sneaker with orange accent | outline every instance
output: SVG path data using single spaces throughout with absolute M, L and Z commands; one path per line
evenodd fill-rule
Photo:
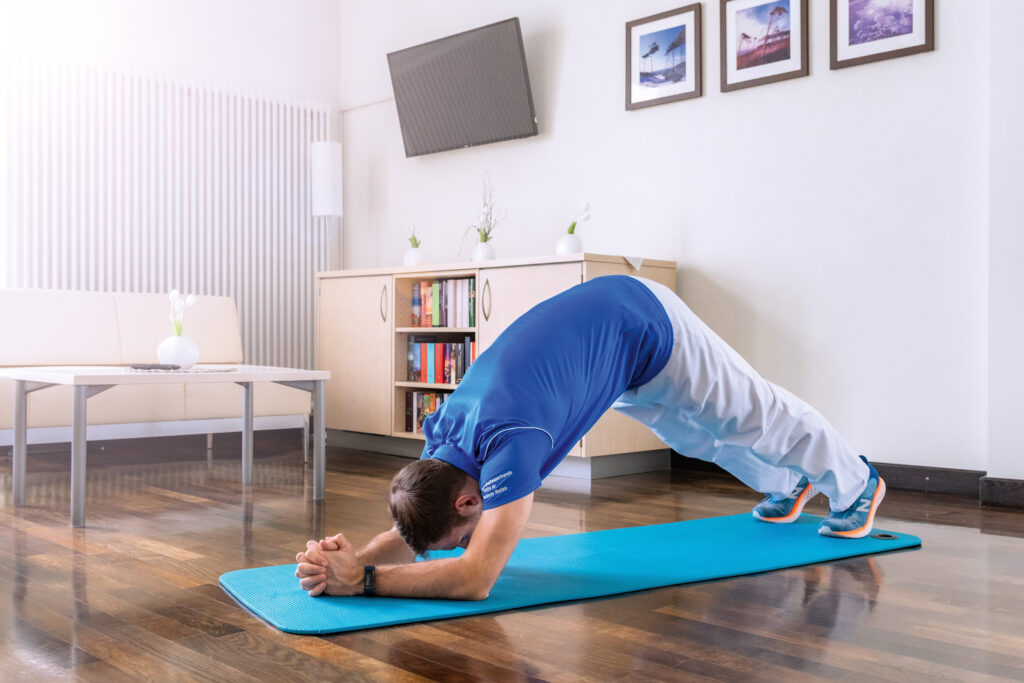
M 817 495 L 817 491 L 813 488 L 806 477 L 802 477 L 794 489 L 788 496 L 781 498 L 769 494 L 763 501 L 753 508 L 752 514 L 757 520 L 774 523 L 789 523 L 795 521 L 800 515 L 803 508 L 810 499 Z
M 871 533 L 875 514 L 885 494 L 886 488 L 884 481 L 864 456 L 859 456 L 869 466 L 869 478 L 865 489 L 850 507 L 842 511 L 830 511 L 829 515 L 822 521 L 819 527 L 819 534 L 829 536 L 844 538 L 861 538 Z

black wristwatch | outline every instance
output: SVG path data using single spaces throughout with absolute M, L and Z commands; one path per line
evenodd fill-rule
M 367 597 L 375 597 L 375 567 L 371 565 L 364 566 L 363 587 L 363 595 Z

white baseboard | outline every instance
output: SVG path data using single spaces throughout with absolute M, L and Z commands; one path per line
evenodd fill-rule
M 242 431 L 240 418 L 215 419 L 118 424 L 91 425 L 87 426 L 87 440 L 111 440 L 133 438 L 238 432 Z M 28 430 L 27 439 L 28 444 L 60 443 L 71 441 L 71 427 L 32 428 Z M 305 416 L 300 415 L 254 417 L 254 430 L 263 430 L 301 428 L 305 423 Z M 0 446 L 13 446 L 13 429 L 0 430 Z

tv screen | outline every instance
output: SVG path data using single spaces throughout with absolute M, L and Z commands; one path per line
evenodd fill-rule
M 406 155 L 410 157 L 453 149 L 531 136 L 538 132 L 518 17 L 388 54 L 389 67 Z

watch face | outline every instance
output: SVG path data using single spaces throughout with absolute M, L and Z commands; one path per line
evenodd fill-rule
M 373 565 L 364 567 L 363 592 L 364 596 L 370 596 L 374 595 L 375 589 L 375 569 Z

